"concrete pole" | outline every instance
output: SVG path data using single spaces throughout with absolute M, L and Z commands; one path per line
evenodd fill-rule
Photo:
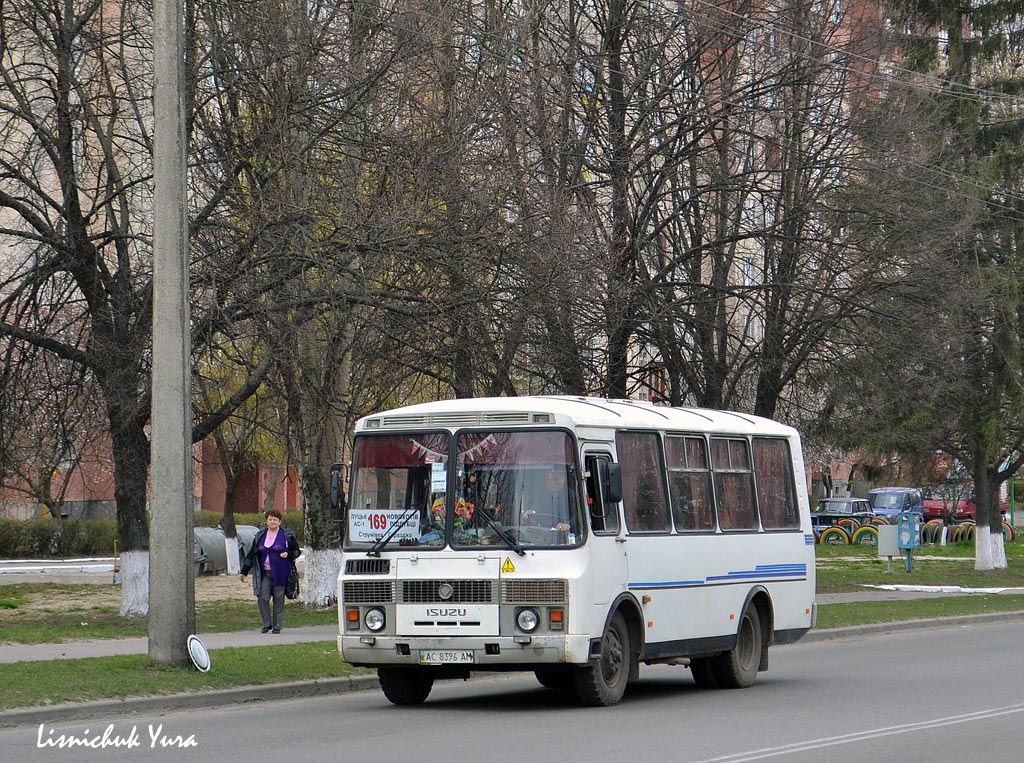
M 149 658 L 158 664 L 177 665 L 188 663 L 187 637 L 195 631 L 193 551 L 193 490 L 191 444 L 190 328 L 186 186 L 187 146 L 185 131 L 183 72 L 183 11 L 180 0 L 156 0 L 154 10 L 154 257 L 151 483 Z

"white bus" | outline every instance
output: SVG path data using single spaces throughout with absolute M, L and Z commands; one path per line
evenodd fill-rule
M 348 482 L 343 564 L 338 583 L 340 657 L 352 665 L 376 668 L 384 695 L 395 705 L 424 702 L 437 678 L 467 677 L 472 671 L 529 670 L 547 687 L 573 689 L 585 705 L 617 704 L 642 663 L 688 665 L 696 682 L 703 687 L 748 687 L 768 665 L 768 646 L 796 641 L 813 627 L 816 618 L 814 544 L 799 434 L 794 429 L 766 419 L 732 412 L 661 407 L 637 401 L 553 396 L 451 400 L 410 406 L 365 417 L 357 423 Z

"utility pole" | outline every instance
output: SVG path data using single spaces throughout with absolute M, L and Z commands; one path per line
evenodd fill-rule
M 153 662 L 177 666 L 188 662 L 187 638 L 195 632 L 193 506 L 190 379 L 190 325 L 186 188 L 187 146 L 185 131 L 183 72 L 183 10 L 180 0 L 155 0 L 154 15 L 154 259 L 151 468 L 150 597 L 148 655 Z

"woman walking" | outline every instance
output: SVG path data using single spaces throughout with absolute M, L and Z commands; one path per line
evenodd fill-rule
M 253 572 L 253 590 L 258 599 L 259 610 L 263 621 L 262 633 L 280 633 L 283 625 L 285 588 L 288 576 L 301 552 L 297 539 L 291 531 L 281 526 L 282 514 L 278 509 L 270 509 L 265 513 L 266 525 L 257 535 L 242 564 L 240 578 L 244 582 L 249 572 Z M 271 598 L 274 606 L 271 611 Z

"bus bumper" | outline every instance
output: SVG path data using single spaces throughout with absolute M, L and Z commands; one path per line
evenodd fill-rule
M 586 664 L 590 658 L 592 638 L 585 635 L 541 635 L 528 637 L 473 637 L 469 638 L 443 637 L 438 638 L 352 635 L 339 635 L 337 640 L 339 653 L 342 659 L 352 665 L 366 667 L 393 666 L 443 665 L 474 670 L 485 670 L 520 665 L 526 668 L 533 665 Z M 445 662 L 431 662 L 422 660 L 441 657 Z M 472 653 L 471 661 L 467 661 L 467 653 Z

